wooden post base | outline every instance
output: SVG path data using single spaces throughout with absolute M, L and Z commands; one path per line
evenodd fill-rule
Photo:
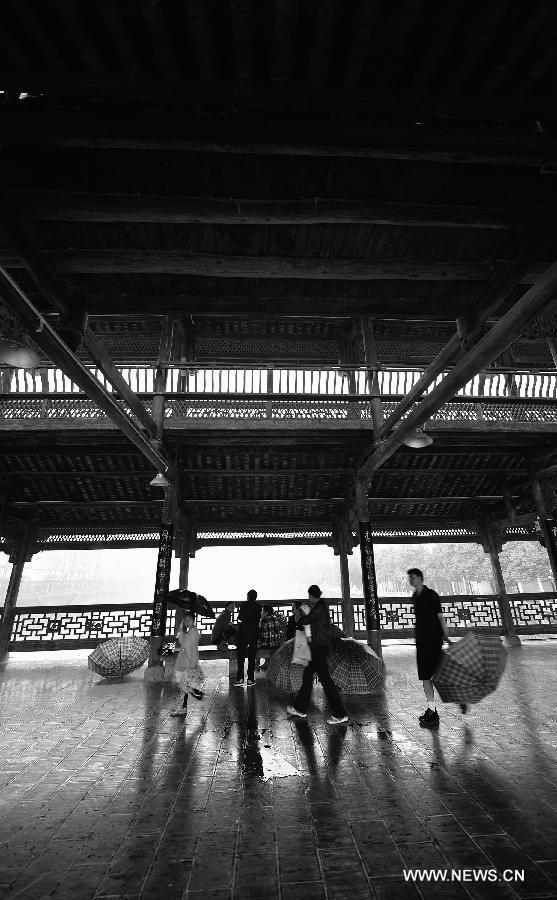
M 512 647 L 515 646 L 521 646 L 521 641 L 519 637 L 515 632 L 511 634 L 507 634 L 503 636 L 504 641 L 507 645 Z

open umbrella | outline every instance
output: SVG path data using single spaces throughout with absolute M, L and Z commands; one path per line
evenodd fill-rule
M 499 635 L 481 634 L 470 631 L 460 640 L 443 653 L 438 667 L 432 679 L 443 702 L 469 703 L 479 701 L 495 690 L 505 669 L 507 655 Z
M 91 670 L 104 677 L 122 677 L 141 667 L 148 657 L 150 648 L 149 642 L 138 637 L 130 636 L 124 636 L 107 640 L 98 646 L 88 657 L 88 666 Z
M 343 693 L 355 694 L 370 693 L 380 689 L 383 685 L 385 674 L 385 666 L 382 659 L 368 647 L 351 638 L 334 643 L 332 653 L 329 662 L 329 670 L 333 681 Z
M 270 658 L 267 670 L 267 678 L 270 683 L 280 690 L 297 693 L 301 687 L 305 667 L 298 665 L 292 664 L 292 659 L 294 643 L 294 639 L 290 639 L 282 644 L 278 649 Z
M 215 614 L 211 606 L 205 597 L 192 591 L 185 589 L 177 589 L 167 593 L 165 596 L 166 601 L 184 610 L 189 610 L 206 618 L 216 618 Z
M 332 679 L 339 689 L 347 693 L 368 693 L 376 690 L 382 685 L 385 671 L 383 661 L 368 648 L 351 639 L 342 640 L 337 636 L 344 633 L 334 626 L 332 654 L 327 661 Z M 280 690 L 296 692 L 300 689 L 304 672 L 304 667 L 292 664 L 293 640 L 288 640 L 270 658 L 267 673 L 268 681 Z

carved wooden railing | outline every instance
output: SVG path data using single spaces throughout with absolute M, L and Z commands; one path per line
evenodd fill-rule
M 11 640 L 11 649 L 18 650 L 74 649 L 94 647 L 103 640 L 125 633 L 148 638 L 150 631 L 152 604 L 128 604 L 123 606 L 103 604 L 83 606 L 21 607 L 17 609 Z M 497 595 L 468 596 L 461 595 L 442 598 L 443 612 L 451 633 L 457 635 L 471 628 L 475 628 L 499 633 L 503 632 Z M 509 599 L 516 629 L 519 634 L 538 633 L 557 633 L 557 592 L 552 593 L 510 594 Z M 380 600 L 382 634 L 384 638 L 412 637 L 414 622 L 411 600 L 407 597 L 389 597 Z M 357 637 L 365 638 L 365 613 L 362 598 L 353 601 Z M 340 598 L 333 598 L 328 601 L 333 622 L 342 627 L 342 610 Z M 209 644 L 213 620 L 199 617 L 198 622 L 202 643 Z M 174 608 L 168 608 L 167 635 L 173 634 L 175 618 Z M 274 607 L 288 613 L 293 600 L 271 601 Z M 223 603 L 212 603 L 216 614 L 223 610 Z
M 370 397 L 333 395 L 262 395 L 166 394 L 165 418 L 169 424 L 193 419 L 308 420 L 359 420 L 372 421 Z M 519 422 L 557 422 L 557 401 L 538 398 L 456 396 L 442 407 L 429 421 L 434 422 L 450 421 Z M 81 394 L 0 394 L 0 420 L 74 420 L 104 421 L 106 417 L 93 401 Z M 399 396 L 383 395 L 383 408 L 386 416 L 396 407 Z M 139 394 L 147 409 L 151 407 L 152 395 Z
M 363 366 L 277 366 L 269 365 L 217 366 L 195 364 L 195 368 L 168 366 L 165 390 L 168 394 L 196 396 L 221 396 L 225 395 L 262 397 L 272 395 L 294 398 L 299 397 L 356 397 L 370 399 L 370 370 Z M 496 398 L 508 398 L 557 400 L 557 372 L 518 371 L 500 368 L 474 377 L 456 394 L 461 397 Z M 8 394 L 56 395 L 79 394 L 79 389 L 58 369 L 45 367 L 34 370 L 12 370 Z M 401 367 L 378 370 L 379 393 L 383 397 L 403 397 L 423 375 L 422 369 Z M 120 367 L 118 369 L 124 379 L 136 393 L 148 395 L 154 391 L 155 368 L 147 366 Z M 91 372 L 110 391 L 111 387 L 97 368 L 89 367 Z M 444 378 L 441 373 L 424 393 L 432 391 Z

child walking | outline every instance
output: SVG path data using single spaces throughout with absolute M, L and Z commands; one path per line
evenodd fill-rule
M 205 676 L 199 664 L 199 633 L 195 624 L 195 616 L 194 612 L 186 611 L 176 637 L 177 644 L 180 648 L 175 668 L 175 675 L 185 693 L 182 706 L 174 710 L 171 715 L 176 717 L 187 715 L 188 694 L 190 694 L 197 700 L 202 699 Z

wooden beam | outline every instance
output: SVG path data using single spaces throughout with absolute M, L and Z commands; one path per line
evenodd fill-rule
M 413 292 L 413 285 L 406 284 L 394 297 L 381 297 L 369 292 L 362 296 L 328 296 L 316 292 L 308 296 L 297 292 L 284 291 L 274 293 L 262 286 L 255 297 L 231 290 L 224 283 L 222 292 L 185 293 L 177 289 L 183 286 L 177 283 L 175 293 L 157 293 L 157 309 L 162 314 L 182 315 L 249 316 L 259 318 L 263 308 L 272 308 L 276 315 L 321 320 L 361 314 L 373 315 L 376 319 L 403 320 L 413 319 L 429 322 L 454 323 L 455 318 L 466 313 L 470 304 L 469 282 L 451 282 L 445 289 L 441 297 L 417 298 Z M 125 293 L 115 292 L 87 292 L 88 309 L 96 316 L 125 316 L 132 309 L 134 315 L 153 315 L 153 294 L 135 289 Z
M 53 191 L 1 190 L 0 198 L 1 205 L 19 218 L 47 221 L 121 222 L 188 224 L 337 224 L 359 223 L 363 224 L 459 228 L 502 229 L 524 226 L 532 212 L 525 210 L 467 206 L 378 201 L 325 199 L 275 201 L 238 198 L 183 197 L 142 194 L 124 194 Z
M 476 374 L 487 367 L 493 361 L 515 340 L 519 337 L 525 325 L 554 301 L 557 290 L 557 262 L 544 273 L 544 274 L 489 331 L 454 367 L 437 387 L 422 399 L 421 403 L 411 411 L 395 430 L 371 455 L 359 468 L 359 475 L 367 475 L 379 468 L 398 448 L 409 433 L 417 427 L 421 426 Z
M 6 300 L 23 321 L 37 346 L 106 414 L 112 424 L 116 426 L 143 454 L 156 468 L 163 471 L 171 468 L 165 456 L 153 449 L 140 428 L 105 389 L 98 380 L 69 349 L 4 269 L 0 268 L 0 287 Z
M 37 287 L 54 308 L 63 314 L 67 314 L 71 306 L 64 296 L 64 292 L 49 264 L 36 250 L 30 242 L 24 229 L 17 220 L 3 219 L 1 225 Z M 113 386 L 149 434 L 154 435 L 156 431 L 156 424 L 143 404 L 131 389 L 115 365 L 104 347 L 99 341 L 89 327 L 85 326 L 83 337 L 83 343 L 93 361 L 105 377 Z
M 217 254 L 163 250 L 110 250 L 104 249 L 54 250 L 44 251 L 41 255 L 55 266 L 60 273 L 91 274 L 165 274 L 236 278 L 276 278 L 312 280 L 355 280 L 359 281 L 396 280 L 446 282 L 459 281 L 485 281 L 492 275 L 493 266 L 486 262 L 434 262 L 394 259 L 382 261 L 362 259 L 281 257 L 267 256 L 228 256 Z M 0 249 L 0 264 L 11 270 L 25 267 L 22 259 Z M 520 283 L 533 284 L 548 265 L 534 263 L 522 276 Z
M 361 94 L 353 98 L 358 118 L 339 122 L 337 132 L 342 128 L 343 142 L 331 143 L 330 122 L 313 114 L 294 117 L 277 112 L 270 128 L 268 118 L 274 100 L 285 107 L 283 98 L 266 90 L 259 95 L 258 103 L 263 101 L 267 117 L 230 115 L 219 119 L 212 133 L 206 117 L 161 112 L 134 118 L 127 116 L 123 122 L 99 114 L 80 120 L 72 114 L 34 111 L 23 117 L 20 110 L 3 115 L 3 146 L 54 147 L 249 155 L 408 160 L 465 165 L 501 165 L 540 168 L 557 165 L 557 142 L 544 135 L 523 135 L 502 125 L 495 131 L 472 126 L 452 125 L 463 97 L 443 95 L 441 102 L 450 112 L 449 120 L 438 126 L 410 125 L 378 127 L 361 116 L 364 101 Z M 418 99 L 408 94 L 391 96 L 375 91 L 366 110 L 379 103 L 387 106 L 390 116 L 395 108 L 400 116 L 404 103 L 411 108 L 410 115 L 416 117 Z M 309 104 L 321 101 L 329 116 L 334 102 L 329 89 L 306 97 L 297 85 L 291 88 L 289 109 L 297 100 Z M 543 109 L 554 111 L 549 102 L 539 104 L 539 116 L 533 113 L 534 101 L 530 101 L 526 119 L 544 118 Z M 481 116 L 481 104 L 475 94 L 467 110 L 476 123 Z M 128 88 L 145 100 L 153 84 Z M 425 119 L 435 103 L 430 92 L 422 103 Z M 121 79 L 112 83 L 112 90 L 122 97 L 127 88 Z M 343 91 L 337 97 L 345 112 L 350 109 L 350 97 Z M 15 88 L 31 90 L 33 78 L 28 75 L 23 86 L 21 75 Z M 221 101 L 226 89 L 221 81 L 216 81 L 214 90 Z M 195 82 L 194 102 L 199 103 L 203 88 Z M 97 98 L 102 87 L 96 78 L 91 87 Z M 491 111 L 491 118 L 503 108 L 500 101 Z M 72 79 L 72 90 L 78 83 L 85 89 L 86 81 Z M 180 83 L 180 100 L 184 102 L 186 90 Z M 41 90 L 45 90 L 46 82 L 35 77 Z M 520 111 L 515 104 L 511 108 L 515 120 Z M 236 83 L 228 96 L 240 92 Z M 5 78 L 5 89 L 10 90 L 10 80 Z M 62 88 L 65 82 L 61 77 L 57 82 Z M 156 87 L 161 92 L 162 86 L 159 80 Z
M 503 272 L 494 272 L 485 287 L 480 298 L 476 300 L 466 313 L 466 326 L 461 325 L 442 350 L 426 369 L 422 375 L 385 421 L 380 435 L 386 435 L 425 392 L 439 375 L 451 364 L 460 349 L 479 337 L 481 328 L 500 308 L 503 303 L 524 277 L 538 255 L 540 243 L 544 235 L 544 231 L 547 226 L 547 218 L 541 223 L 537 223 L 530 231 L 517 258 Z M 469 334 L 462 334 L 462 327 L 468 327 Z

